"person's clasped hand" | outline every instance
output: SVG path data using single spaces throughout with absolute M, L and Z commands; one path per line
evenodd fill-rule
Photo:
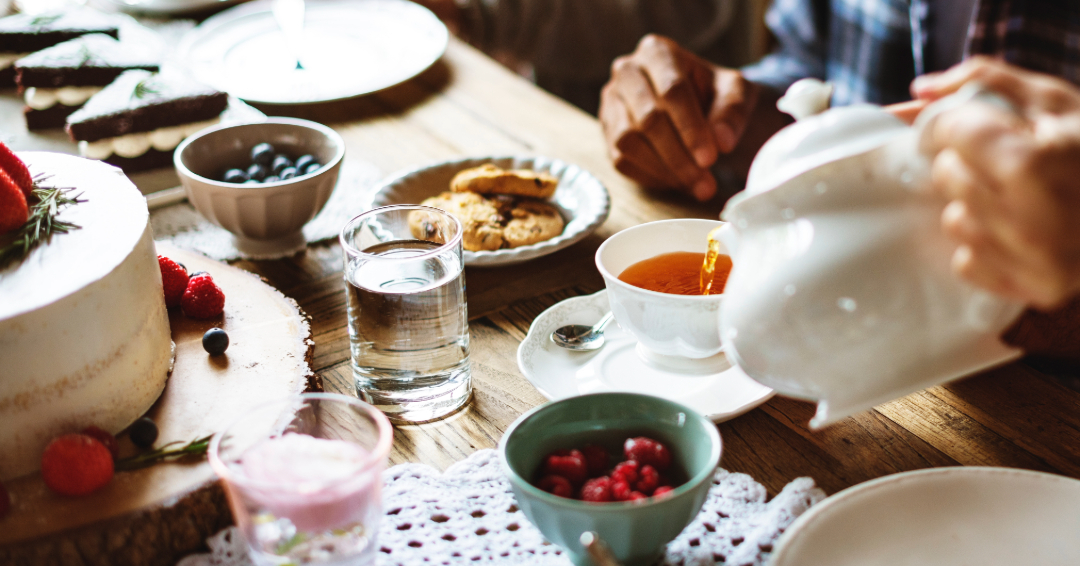
M 971 282 L 994 292 L 1044 309 L 1056 306 L 1080 292 L 1080 90 L 1063 80 L 1026 71 L 988 58 L 975 58 L 940 74 L 921 77 L 912 84 L 912 92 L 918 99 L 933 100 L 956 91 L 964 84 L 974 79 L 1011 102 L 1019 112 L 1012 113 L 985 103 L 972 103 L 945 113 L 934 123 L 931 135 L 933 149 L 932 186 L 950 201 L 943 212 L 942 225 L 946 233 L 960 243 L 953 257 L 953 269 Z
M 617 170 L 646 187 L 682 190 L 703 201 L 712 197 L 718 188 L 710 169 L 720 153 L 732 152 L 742 135 L 758 97 L 758 86 L 745 79 L 739 71 L 715 66 L 691 53 L 672 40 L 658 35 L 648 35 L 641 40 L 633 53 L 616 59 L 612 66 L 612 77 L 601 93 L 600 117 L 610 155 Z

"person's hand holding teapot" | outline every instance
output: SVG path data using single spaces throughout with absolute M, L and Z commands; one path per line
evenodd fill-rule
M 1056 307 L 1080 292 L 1080 89 L 1063 80 L 1023 70 L 992 59 L 976 57 L 940 74 L 921 77 L 912 84 L 912 92 L 920 101 L 930 101 L 952 93 L 969 81 L 976 81 L 1010 101 L 1019 112 L 1012 113 L 985 103 L 971 103 L 945 113 L 932 125 L 932 184 L 950 202 L 941 216 L 944 231 L 961 244 L 953 256 L 953 268 L 970 282 L 999 294 L 1042 308 Z

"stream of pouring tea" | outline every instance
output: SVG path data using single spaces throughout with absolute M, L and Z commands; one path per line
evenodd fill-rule
M 700 291 L 701 295 L 709 295 L 715 282 L 716 274 L 716 262 L 721 255 L 720 248 L 720 243 L 717 236 L 720 226 L 710 231 L 707 237 L 708 245 L 708 249 L 701 269 L 700 278 Z M 723 270 L 724 277 L 718 286 L 722 293 L 723 286 L 726 282 L 728 270 Z

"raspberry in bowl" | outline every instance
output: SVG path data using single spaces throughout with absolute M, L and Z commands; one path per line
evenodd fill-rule
M 721 440 L 715 424 L 683 405 L 655 397 L 629 393 L 598 393 L 555 401 L 536 408 L 521 416 L 508 428 L 499 445 L 500 461 L 523 512 L 548 540 L 562 547 L 575 564 L 592 564 L 580 542 L 581 533 L 592 531 L 607 543 L 618 561 L 626 566 L 654 564 L 668 542 L 676 537 L 695 517 L 704 502 L 721 455 Z

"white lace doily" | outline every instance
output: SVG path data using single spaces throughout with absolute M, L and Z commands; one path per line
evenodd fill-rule
M 568 566 L 570 562 L 559 548 L 545 541 L 516 505 L 509 483 L 503 476 L 495 450 L 480 450 L 441 473 L 429 466 L 418 464 L 398 465 L 386 470 L 383 497 L 386 514 L 378 530 L 378 566 L 426 564 L 459 564 Z M 747 475 L 718 469 L 704 506 L 695 520 L 667 547 L 663 566 L 701 566 L 722 563 L 728 566 L 764 566 L 778 537 L 799 515 L 826 496 L 809 477 L 794 480 L 769 502 L 764 487 Z M 250 566 L 243 537 L 233 526 L 207 540 L 212 553 L 188 556 L 177 566 Z
M 255 257 L 243 253 L 234 246 L 232 233 L 211 223 L 195 210 L 187 201 L 151 211 L 151 222 L 156 240 L 166 240 L 179 247 L 199 252 L 217 261 L 230 261 L 240 259 L 278 259 L 282 254 Z M 304 236 L 309 244 L 338 238 L 341 229 L 350 219 L 364 211 L 369 203 L 371 192 L 381 178 L 379 171 L 368 163 L 349 161 L 342 165 L 338 183 L 328 202 L 316 217 L 303 227 Z M 291 255 L 296 252 L 289 252 L 283 255 Z

